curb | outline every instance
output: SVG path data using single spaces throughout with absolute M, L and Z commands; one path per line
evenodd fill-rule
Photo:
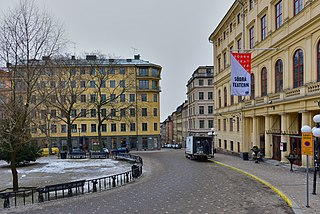
M 252 174 L 242 170 L 226 164 L 213 160 L 209 160 L 212 162 L 222 166 L 226 167 L 244 174 L 252 178 L 265 185 L 271 189 L 282 198 L 283 198 L 288 205 L 293 209 L 294 213 L 298 214 L 302 213 L 302 212 L 299 206 L 294 202 L 291 199 L 278 189 L 266 181 Z

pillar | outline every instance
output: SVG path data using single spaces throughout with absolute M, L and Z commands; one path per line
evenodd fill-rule
M 267 158 L 271 158 L 272 156 L 272 152 L 271 154 L 272 148 L 272 135 L 270 134 L 265 133 L 265 157 Z M 271 129 L 270 120 L 270 116 L 268 115 L 266 116 L 265 117 L 265 130 L 269 130 Z
M 252 138 L 253 146 L 257 146 L 260 147 L 258 143 L 258 136 L 259 138 L 258 133 L 259 133 L 258 130 L 258 117 L 253 117 L 253 122 L 252 129 L 253 127 L 252 131 L 253 130 Z
M 287 114 L 283 113 L 282 115 L 281 113 L 281 132 L 287 131 L 287 116 L 288 118 Z M 283 143 L 287 145 L 287 150 L 289 150 L 289 146 L 290 146 L 288 142 L 288 135 L 282 135 L 281 133 L 281 143 Z M 288 153 L 286 152 L 281 152 L 281 161 L 285 161 L 285 162 L 289 161 L 285 158 L 285 155 Z

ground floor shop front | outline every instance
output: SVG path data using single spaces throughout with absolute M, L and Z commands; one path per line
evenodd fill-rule
M 143 135 L 141 136 L 112 136 L 102 137 L 102 141 L 104 146 L 104 148 L 108 148 L 110 150 L 115 149 L 121 147 L 125 147 L 131 150 L 148 150 L 159 149 L 161 148 L 160 141 L 160 135 Z M 76 137 L 72 136 L 72 148 L 79 148 L 84 151 L 99 150 L 98 136 L 80 136 Z M 47 138 L 42 138 L 36 139 L 41 147 L 49 147 L 50 143 L 53 147 L 57 147 L 61 150 L 67 150 L 67 137 L 57 137 L 53 138 L 45 139 Z

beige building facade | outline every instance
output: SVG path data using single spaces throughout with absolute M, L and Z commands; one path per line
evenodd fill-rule
M 243 0 L 245 12 L 244 29 L 244 51 L 252 53 L 251 86 L 251 96 L 241 97 L 234 97 L 230 95 L 230 50 L 237 52 L 242 48 L 243 34 L 241 11 L 241 5 L 236 0 L 218 26 L 210 36 L 209 41 L 213 44 L 214 54 L 214 59 L 215 115 L 215 125 L 217 129 L 217 146 L 224 150 L 240 153 L 249 151 L 253 146 L 257 146 L 264 151 L 265 157 L 287 162 L 285 156 L 291 152 L 299 156 L 298 164 L 306 165 L 306 157 L 301 154 L 301 129 L 303 125 L 315 126 L 312 117 L 320 112 L 320 0 L 263 0 L 259 1 Z
M 188 80 L 187 87 L 188 109 L 188 135 L 201 136 L 208 136 L 208 132 L 214 127 L 214 98 L 213 75 L 213 66 L 200 66 L 193 72 L 192 77 Z

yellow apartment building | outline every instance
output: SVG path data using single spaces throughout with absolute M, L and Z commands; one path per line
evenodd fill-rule
M 67 133 L 68 127 L 65 122 L 66 118 L 65 113 L 61 109 L 62 103 L 74 102 L 71 111 L 71 119 L 74 120 L 71 127 L 72 141 L 72 148 L 78 148 L 79 147 L 86 150 L 92 150 L 98 143 L 98 110 L 96 105 L 97 101 L 104 101 L 105 104 L 100 107 L 100 116 L 106 118 L 101 125 L 101 134 L 104 147 L 111 149 L 119 147 L 126 147 L 133 150 L 152 149 L 156 149 L 160 148 L 160 92 L 161 66 L 149 62 L 141 59 L 139 55 L 135 55 L 134 59 L 100 59 L 94 55 L 89 55 L 84 59 L 77 59 L 73 57 L 64 61 L 62 66 L 52 66 L 46 70 L 46 77 L 42 79 L 39 83 L 47 94 L 46 96 L 50 101 L 47 106 L 42 105 L 41 109 L 35 113 L 35 117 L 41 118 L 32 125 L 32 135 L 44 146 L 48 146 L 49 142 L 54 146 L 63 147 L 67 145 Z M 31 103 L 36 101 L 42 95 L 39 89 L 33 97 Z
M 263 149 L 265 157 L 287 162 L 285 156 L 291 152 L 297 154 L 299 158 L 297 164 L 306 165 L 306 157 L 301 154 L 301 129 L 303 125 L 315 126 L 312 117 L 320 112 L 320 0 L 242 0 L 234 2 L 219 24 L 209 37 L 214 49 L 214 59 L 215 123 L 217 131 L 217 146 L 221 149 L 235 153 L 249 152 L 253 145 Z M 243 41 L 245 52 L 252 52 L 251 79 L 251 96 L 241 97 L 234 97 L 230 95 L 230 51 L 241 52 Z M 242 16 L 242 8 L 245 15 L 243 23 Z

